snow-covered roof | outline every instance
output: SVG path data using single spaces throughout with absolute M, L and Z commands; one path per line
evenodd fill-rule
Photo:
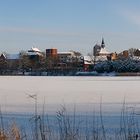
M 105 48 L 101 48 L 100 52 L 98 53 L 102 55 L 107 54 L 111 54 L 107 51 L 106 50 Z
M 83 56 L 84 60 L 84 64 L 88 64 L 88 65 L 92 64 L 93 60 L 92 62 L 93 58 L 92 60 L 91 56 Z
M 29 50 L 28 51 L 28 55 L 37 55 L 41 56 L 42 54 L 40 50 L 37 48 L 33 47 Z
M 27 51 L 29 52 L 42 52 L 37 48 L 33 47 L 29 50 Z
M 6 57 L 8 60 L 16 60 L 20 58 L 20 55 L 18 54 L 7 54 Z
M 34 55 L 42 56 L 44 55 L 40 52 L 28 52 L 28 54 L 29 56 Z
M 5 59 L 6 57 L 6 56 L 3 52 L 0 56 L 1 57 L 2 55 Z
M 97 63 L 99 61 L 106 61 L 107 59 L 107 57 L 105 56 L 97 56 L 96 59 Z
M 94 64 L 94 60 L 95 62 L 99 62 L 106 61 L 107 60 L 107 56 L 103 55 L 98 56 L 94 57 L 96 56 L 83 56 L 84 64 L 91 65 L 89 64 Z

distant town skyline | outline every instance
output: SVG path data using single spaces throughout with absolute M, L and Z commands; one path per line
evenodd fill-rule
M 140 48 L 140 41 L 139 37 L 140 27 L 140 10 L 139 8 L 140 4 L 140 0 L 116 0 L 118 1 L 112 0 L 5 0 L 0 2 L 0 52 L 16 53 L 22 50 L 27 50 L 33 46 L 38 48 L 43 51 L 48 48 L 56 48 L 60 51 L 65 51 L 72 50 L 79 51 L 83 54 L 91 53 L 94 45 L 97 43 L 101 43 L 102 37 L 104 37 L 105 43 L 108 51 L 113 52 L 117 51 L 118 52 L 134 47 L 135 48 Z

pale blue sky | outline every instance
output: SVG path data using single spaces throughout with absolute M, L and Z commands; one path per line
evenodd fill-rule
M 140 0 L 0 0 L 0 52 L 16 53 L 22 50 L 27 50 L 33 46 L 37 47 L 43 51 L 47 48 L 58 48 L 59 51 L 63 51 L 74 50 L 82 52 L 84 54 L 91 52 L 93 47 L 96 43 L 100 43 L 102 37 L 104 37 L 107 49 L 112 52 L 116 51 L 120 51 L 133 47 L 140 48 L 140 41 L 139 37 L 140 31 Z

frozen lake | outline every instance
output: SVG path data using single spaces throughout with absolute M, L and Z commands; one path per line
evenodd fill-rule
M 4 126 L 8 128 L 11 123 L 16 120 L 16 122 L 20 128 L 25 128 L 26 133 L 30 140 L 31 132 L 35 130 L 34 115 L 35 103 L 33 99 L 28 96 L 37 94 L 38 110 L 38 115 L 42 115 L 43 105 L 45 101 L 45 122 L 46 126 L 50 127 L 52 131 L 52 139 L 54 140 L 54 137 L 59 137 L 59 122 L 57 118 L 58 116 L 58 111 L 62 111 L 61 105 L 66 106 L 68 112 L 65 112 L 67 116 L 70 120 L 72 128 L 78 128 L 79 135 L 81 136 L 80 139 L 85 139 L 86 136 L 91 137 L 93 134 L 93 129 L 95 126 L 95 131 L 97 131 L 102 138 L 102 121 L 106 131 L 107 139 L 112 138 L 112 140 L 119 139 L 115 137 L 116 135 L 121 136 L 120 134 L 120 130 L 127 128 L 126 123 L 129 127 L 133 123 L 132 127 L 137 128 L 137 126 L 140 126 L 139 112 L 140 108 L 140 92 L 140 77 L 57 77 L 21 76 L 0 76 L 0 102 L 3 115 Z M 100 109 L 100 104 L 102 98 L 102 111 L 103 118 L 101 118 Z M 124 98 L 125 100 L 125 110 L 123 115 L 121 114 L 123 106 Z M 73 114 L 75 110 L 76 115 Z M 133 110 L 135 113 L 132 114 Z
M 115 104 L 116 105 L 120 103 L 122 104 L 124 99 L 128 103 L 138 104 L 140 100 L 140 77 L 51 77 L 45 76 L 47 77 L 31 76 L 0 76 L 0 102 L 3 110 L 10 111 L 19 111 L 23 112 L 27 110 L 29 111 L 33 107 L 34 103 L 33 99 L 29 98 L 27 94 L 34 95 L 32 94 L 37 94 L 38 105 L 43 105 L 45 99 L 45 103 L 48 107 L 48 111 L 55 110 L 59 108 L 61 104 L 70 105 L 68 106 L 74 105 L 78 106 L 79 105 L 81 110 L 87 110 L 92 106 L 96 108 L 96 104 L 101 102 L 101 97 L 105 108 L 106 107 L 111 111 L 110 107 Z

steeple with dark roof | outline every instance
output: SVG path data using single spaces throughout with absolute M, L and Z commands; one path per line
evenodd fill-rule
M 101 48 L 105 48 L 104 38 L 102 38 Z

